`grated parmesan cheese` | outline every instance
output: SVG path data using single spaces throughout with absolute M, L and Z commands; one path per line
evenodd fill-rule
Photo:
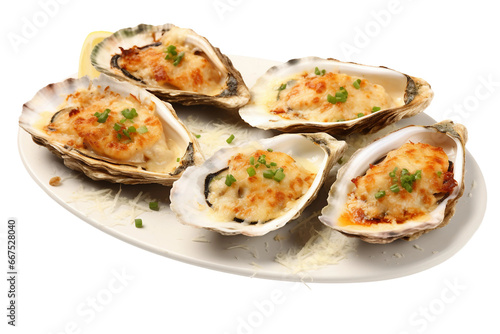
M 323 225 L 317 218 L 321 212 L 315 212 L 295 226 L 291 231 L 294 236 L 306 240 L 302 247 L 295 249 L 289 249 L 283 253 L 278 253 L 275 258 L 275 261 L 289 268 L 294 273 L 316 270 L 324 266 L 336 264 L 346 257 L 348 253 L 354 251 L 357 240 L 347 237 L 336 231 Z
M 81 210 L 88 216 L 96 215 L 97 214 L 107 218 L 101 220 L 104 222 L 114 223 L 109 225 L 111 227 L 119 225 L 125 226 L 133 223 L 135 218 L 144 213 L 150 212 L 149 203 L 156 200 L 151 198 L 149 194 L 139 192 L 132 200 L 121 194 L 122 190 L 121 184 L 116 192 L 110 188 L 106 188 L 98 190 L 92 189 L 86 189 L 81 184 L 79 190 L 74 192 L 68 202 L 75 202 L 85 207 Z
M 256 130 L 241 122 L 235 122 L 229 123 L 219 119 L 210 121 L 202 120 L 190 114 L 183 122 L 190 131 L 197 136 L 197 140 L 200 145 L 201 150 L 205 157 L 209 157 L 218 150 L 225 147 L 237 146 L 244 142 L 257 139 Z M 232 135 L 234 135 L 234 140 L 229 144 L 226 140 Z M 262 138 L 266 137 L 262 131 Z

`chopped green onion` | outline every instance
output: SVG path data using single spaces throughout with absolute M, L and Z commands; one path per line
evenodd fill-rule
M 353 86 L 357 89 L 361 89 L 360 88 L 361 79 L 357 79 L 357 80 L 353 82 Z
M 422 170 L 417 170 L 414 175 L 415 180 L 420 180 L 422 176 Z
M 144 124 L 142 127 L 141 125 L 138 129 L 137 127 L 137 131 L 139 134 L 143 134 L 148 132 L 148 130 L 146 126 Z
M 263 176 L 266 178 L 271 179 L 275 176 L 275 172 L 271 170 L 267 170 L 263 172 Z
M 252 155 L 249 160 L 251 165 L 254 165 L 255 161 L 255 159 Z
M 266 150 L 269 152 L 273 152 L 273 149 L 269 148 Z
M 202 135 L 196 134 L 194 134 L 196 138 L 200 138 L 201 136 Z
M 226 177 L 225 183 L 228 187 L 232 185 L 233 183 L 237 181 L 235 177 L 231 174 L 227 174 Z
M 437 171 L 436 173 L 438 177 L 441 177 L 442 173 L 441 171 Z
M 159 211 L 159 205 L 157 201 L 151 201 L 153 202 L 149 202 L 149 207 L 150 209 L 155 211 Z
M 142 226 L 142 219 L 138 218 L 139 219 L 135 219 L 135 227 L 138 228 L 142 228 L 143 224 Z
M 277 100 L 278 101 L 280 97 L 280 94 L 282 90 L 286 89 L 287 84 L 285 82 L 283 85 L 282 83 L 278 89 L 277 88 L 278 92 L 276 101 Z
M 266 155 L 262 155 L 258 158 L 258 162 L 265 165 L 267 164 L 266 161 Z
M 248 167 L 247 170 L 246 170 L 249 176 L 250 177 L 254 176 L 256 173 L 255 169 L 252 167 Z
M 169 45 L 166 50 L 165 52 L 167 53 L 167 57 L 170 57 L 170 55 L 175 56 L 177 55 L 176 46 L 172 45 Z
M 358 113 L 357 116 L 359 118 L 364 116 L 364 113 Z
M 116 123 L 115 122 L 113 129 L 116 131 L 120 131 L 122 127 L 120 124 Z
M 178 162 L 180 162 L 180 157 L 179 157 L 175 160 Z
M 271 161 L 270 166 L 277 166 L 277 163 L 276 162 L 272 162 Z
M 273 178 L 275 178 L 273 179 L 279 182 L 285 178 L 285 174 L 283 170 L 283 168 L 279 168 L 275 173 Z
M 397 185 L 399 184 L 393 184 L 390 188 L 391 191 L 395 193 L 398 193 L 400 190 L 399 186 Z
M 128 119 L 124 118 L 119 121 L 121 124 L 124 124 L 127 120 Z
M 382 107 L 374 106 L 371 111 L 374 112 L 376 112 L 382 109 L 380 108 Z
M 182 59 L 183 59 L 185 53 L 183 50 L 182 52 L 178 54 L 178 55 L 175 59 L 173 63 L 174 66 L 178 66 Z
M 403 188 L 409 192 L 410 193 L 411 193 L 413 189 L 411 184 L 409 183 L 404 183 L 404 184 L 402 183 Z
M 104 109 L 106 110 L 102 113 L 97 112 L 93 115 L 97 117 L 97 121 L 100 123 L 105 123 L 109 115 L 110 109 Z
M 232 133 L 230 136 L 226 141 L 228 144 L 231 144 L 235 137 Z
M 130 120 L 138 116 L 138 115 L 135 108 L 129 109 L 128 108 L 123 110 L 122 109 L 121 113 L 125 118 Z
M 325 69 L 324 69 L 320 71 L 318 67 L 315 67 L 315 74 L 318 75 L 325 75 L 326 71 Z
M 375 194 L 375 198 L 378 199 L 379 199 L 385 196 L 386 195 L 385 191 L 381 190 L 379 191 Z
M 399 167 L 395 167 L 393 171 L 389 173 L 389 175 L 392 179 L 393 178 L 396 176 L 396 172 L 398 168 Z
M 340 87 L 339 92 L 338 90 L 335 94 L 335 96 L 333 96 L 330 94 L 328 94 L 327 99 L 327 101 L 333 104 L 337 103 L 338 102 L 346 102 L 348 96 L 348 92 L 347 91 L 344 87 Z
M 129 126 L 127 130 L 129 133 L 133 133 L 137 132 L 136 128 L 133 126 Z
M 257 164 L 256 163 L 255 168 L 259 168 L 260 164 Z

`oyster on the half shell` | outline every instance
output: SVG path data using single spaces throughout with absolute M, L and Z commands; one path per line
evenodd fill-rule
M 424 110 L 431 102 L 433 94 L 429 84 L 424 80 L 404 74 L 386 67 L 378 67 L 338 61 L 330 58 L 307 57 L 298 59 L 293 59 L 283 64 L 272 67 L 258 79 L 251 89 L 251 100 L 247 105 L 239 110 L 240 116 L 250 125 L 263 129 L 275 129 L 286 132 L 308 132 L 323 131 L 335 135 L 347 135 L 354 132 L 372 133 L 403 118 L 413 116 Z
M 217 48 L 211 45 L 207 39 L 199 35 L 190 29 L 180 28 L 172 24 L 168 24 L 156 26 L 141 24 L 136 27 L 122 29 L 105 39 L 94 48 L 91 55 L 91 63 L 98 71 L 147 89 L 162 99 L 169 102 L 176 102 L 187 105 L 205 104 L 212 105 L 227 109 L 236 109 L 246 104 L 250 96 L 249 91 L 240 73 L 233 65 L 230 59 Z
M 40 90 L 31 100 L 24 104 L 19 125 L 31 135 L 35 143 L 46 147 L 62 159 L 67 167 L 82 172 L 94 180 L 104 180 L 117 183 L 134 184 L 156 183 L 164 185 L 170 185 L 179 178 L 188 166 L 201 163 L 203 159 L 196 140 L 178 118 L 171 106 L 145 90 L 127 83 L 117 81 L 102 75 L 98 79 L 91 80 L 87 77 L 76 79 L 71 78 L 61 82 L 49 85 Z
M 289 221 L 298 217 L 305 207 L 313 201 L 331 168 L 343 154 L 347 146 L 344 141 L 339 141 L 324 132 L 312 134 L 285 134 L 235 147 L 225 148 L 218 151 L 201 165 L 188 168 L 180 179 L 174 183 L 170 194 L 171 208 L 181 222 L 185 224 L 218 232 L 224 235 L 243 234 L 249 236 L 260 236 L 283 226 Z
M 337 179 L 330 189 L 327 206 L 322 210 L 322 214 L 319 218 L 324 224 L 349 236 L 354 236 L 371 243 L 388 243 L 401 238 L 408 240 L 413 240 L 432 230 L 446 225 L 454 214 L 456 205 L 464 190 L 466 127 L 447 120 L 430 126 L 410 126 L 399 129 L 355 152 L 348 162 L 338 170 Z

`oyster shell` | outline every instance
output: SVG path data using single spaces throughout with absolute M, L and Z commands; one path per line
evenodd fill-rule
M 188 166 L 201 163 L 203 159 L 196 140 L 177 117 L 173 108 L 145 90 L 124 82 L 120 82 L 102 75 L 98 79 L 91 80 L 87 77 L 76 79 L 71 78 L 61 82 L 49 85 L 40 90 L 31 100 L 24 104 L 18 125 L 31 134 L 35 143 L 46 147 L 62 159 L 67 167 L 82 172 L 94 180 L 104 180 L 117 183 L 136 184 L 156 183 L 170 186 L 183 172 Z M 117 139 L 127 132 L 121 134 L 110 131 L 110 145 L 104 145 L 104 137 L 98 137 L 92 144 L 88 136 L 81 144 L 77 135 L 61 140 L 61 136 L 72 135 L 71 131 L 80 132 L 64 123 L 66 118 L 78 117 L 79 112 L 85 108 L 75 101 L 78 95 L 93 101 L 98 93 L 104 96 L 113 96 L 113 103 L 131 103 L 149 108 L 145 116 L 148 127 L 133 129 L 140 133 L 144 132 L 159 139 L 149 142 L 151 146 L 140 146 L 144 139 L 140 139 L 138 134 L 127 134 L 133 139 Z M 100 125 L 95 117 L 80 118 L 95 129 L 115 120 L 112 111 Z M 129 157 L 123 156 L 131 149 L 126 146 L 135 144 L 138 152 Z M 129 126 L 137 120 L 133 118 L 133 122 L 124 122 L 124 129 L 133 130 Z M 120 145 L 116 151 L 109 151 Z M 115 155 L 107 155 L 108 151 Z
M 308 57 L 292 60 L 280 65 L 272 67 L 260 77 L 251 89 L 251 101 L 239 111 L 241 118 L 252 126 L 264 129 L 275 129 L 286 132 L 308 132 L 323 131 L 335 135 L 346 135 L 354 132 L 373 133 L 398 120 L 418 114 L 430 104 L 433 94 L 429 84 L 421 79 L 407 75 L 385 67 L 377 67 L 344 62 L 329 58 Z M 345 93 L 345 100 L 335 100 L 335 93 Z M 364 92 L 365 86 L 372 88 L 369 99 Z M 375 93 L 384 94 L 378 99 L 374 97 Z M 363 98 L 353 98 L 361 93 L 365 94 Z M 353 83 L 359 78 L 358 84 Z M 323 115 L 331 113 L 328 117 Z M 382 109 L 374 112 L 378 108 Z
M 345 142 L 339 141 L 325 133 L 315 133 L 313 134 L 285 134 L 251 143 L 238 147 L 225 148 L 218 151 L 200 166 L 188 168 L 181 178 L 175 182 L 170 194 L 171 208 L 182 223 L 215 231 L 225 235 L 243 234 L 249 236 L 260 236 L 283 226 L 289 221 L 298 217 L 305 207 L 313 201 L 332 166 L 343 154 L 347 146 Z M 312 179 L 311 184 L 305 191 L 302 196 L 287 203 L 287 207 L 280 212 L 278 216 L 269 220 L 254 222 L 247 219 L 234 219 L 222 217 L 214 212 L 209 201 L 211 180 L 216 175 L 228 168 L 228 161 L 241 152 L 254 152 L 261 149 L 268 153 L 268 148 L 274 152 L 285 153 L 291 157 L 309 170 L 313 169 L 315 175 Z M 255 162 L 252 166 L 260 173 L 258 164 L 260 160 L 250 158 L 250 163 Z M 252 212 L 264 202 L 258 202 L 246 208 Z M 275 180 L 268 181 L 273 184 L 283 183 L 288 188 L 289 181 L 282 181 L 276 182 Z M 248 191 L 244 188 L 235 188 L 238 193 Z M 264 192 L 274 188 L 262 187 Z M 249 171 L 245 178 L 253 177 Z M 241 187 L 236 180 L 234 187 Z M 228 183 L 221 187 L 229 188 Z M 285 174 L 290 170 L 285 167 Z M 244 159 L 245 165 L 249 159 Z M 293 180 L 290 175 L 288 180 Z M 255 194 L 250 191 L 251 195 Z
M 239 71 L 234 68 L 230 59 L 210 44 L 207 39 L 197 34 L 191 29 L 179 28 L 172 24 L 168 24 L 156 26 L 141 24 L 133 28 L 122 29 L 105 39 L 94 48 L 91 55 L 91 63 L 98 71 L 119 79 L 147 89 L 162 99 L 169 102 L 176 102 L 187 105 L 204 104 L 213 105 L 227 109 L 239 108 L 248 102 L 250 95 L 248 90 Z M 147 63 L 137 63 L 141 57 L 149 59 Z M 131 60 L 126 64 L 122 64 L 122 59 Z
M 324 224 L 349 236 L 357 237 L 369 243 L 388 243 L 401 238 L 408 240 L 413 240 L 432 230 L 446 225 L 454 214 L 458 199 L 462 196 L 464 189 L 465 159 L 465 145 L 467 138 L 467 132 L 465 126 L 449 121 L 445 121 L 429 126 L 410 126 L 399 129 L 355 152 L 348 162 L 338 170 L 337 179 L 330 189 L 327 206 L 322 210 L 322 214 L 319 218 Z M 396 150 L 404 144 L 409 142 L 429 144 L 437 148 L 442 148 L 448 157 L 450 164 L 453 168 L 453 177 L 456 181 L 456 185 L 442 198 L 435 194 L 437 201 L 425 215 L 417 215 L 406 220 L 390 223 L 357 224 L 348 219 L 343 219 L 349 194 L 354 190 L 354 179 L 364 174 L 370 164 L 375 165 L 391 151 Z M 422 181 L 427 177 L 430 183 L 436 175 L 421 174 Z M 392 178 L 392 185 L 397 181 L 397 177 L 389 174 Z M 395 192 L 403 193 L 407 190 L 395 189 Z M 441 179 L 441 172 L 436 172 L 437 177 Z M 403 201 L 402 197 L 394 200 Z M 400 169 L 405 166 L 399 166 Z

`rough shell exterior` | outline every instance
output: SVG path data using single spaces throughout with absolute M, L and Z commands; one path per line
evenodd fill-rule
M 314 200 L 329 171 L 343 154 L 347 146 L 344 141 L 338 141 L 326 133 L 315 133 L 313 134 L 286 134 L 258 141 L 263 147 L 286 153 L 294 158 L 314 158 L 318 160 L 319 169 L 315 179 L 309 191 L 299 200 L 294 208 L 277 218 L 261 224 L 249 224 L 232 221 L 218 221 L 205 201 L 204 190 L 204 183 L 207 175 L 219 171 L 227 166 L 227 162 L 230 157 L 239 152 L 240 147 L 222 149 L 218 151 L 202 165 L 188 168 L 182 177 L 174 184 L 170 194 L 171 208 L 182 223 L 189 225 L 214 231 L 224 235 L 230 235 L 241 234 L 249 236 L 260 236 L 284 226 L 287 222 L 298 217 L 303 210 Z
M 446 225 L 454 214 L 458 199 L 462 196 L 464 189 L 465 163 L 465 144 L 467 140 L 467 132 L 465 126 L 449 121 L 445 121 L 429 126 L 410 126 L 397 130 L 361 149 L 355 152 L 348 162 L 338 171 L 337 179 L 330 189 L 327 206 L 322 210 L 322 214 L 319 218 L 324 224 L 349 236 L 357 237 L 369 243 L 388 243 L 398 239 L 413 240 L 430 231 Z M 458 184 L 452 193 L 438 205 L 436 209 L 430 213 L 430 218 L 425 221 L 408 221 L 397 226 L 376 231 L 362 228 L 352 228 L 348 226 L 338 226 L 338 219 L 343 210 L 348 194 L 353 189 L 352 179 L 363 174 L 370 163 L 374 164 L 385 156 L 388 152 L 397 148 L 410 140 L 414 142 L 425 142 L 432 145 L 443 147 L 449 158 L 454 164 L 454 177 Z
M 156 183 L 164 185 L 170 185 L 181 176 L 184 170 L 189 166 L 200 163 L 204 160 L 195 138 L 186 128 L 178 118 L 170 105 L 161 101 L 153 95 L 142 89 L 124 82 L 119 82 L 108 77 L 102 75 L 97 79 L 91 80 L 87 77 L 76 79 L 71 78 L 61 82 L 48 85 L 39 91 L 31 100 L 24 104 L 22 113 L 18 124 L 31 135 L 34 142 L 49 149 L 54 154 L 63 159 L 64 164 L 69 168 L 82 172 L 92 179 L 127 184 L 143 184 Z M 38 129 L 35 125 L 40 119 L 40 113 L 52 110 L 55 114 L 67 95 L 81 88 L 86 88 L 90 85 L 105 87 L 109 86 L 111 90 L 124 94 L 132 93 L 141 100 L 150 98 L 156 105 L 156 111 L 162 122 L 165 131 L 171 131 L 169 138 L 174 132 L 177 144 L 185 149 L 184 154 L 173 171 L 167 174 L 147 171 L 132 164 L 125 164 L 102 157 L 86 150 L 78 149 L 53 141 L 45 132 Z
M 424 110 L 430 103 L 433 97 L 433 92 L 430 86 L 425 80 L 407 75 L 383 66 L 379 67 L 340 61 L 332 58 L 324 59 L 316 57 L 307 57 L 298 59 L 293 59 L 283 64 L 272 67 L 258 79 L 256 83 L 251 89 L 252 98 L 248 104 L 239 111 L 241 117 L 252 126 L 264 129 L 274 129 L 286 132 L 312 132 L 321 131 L 340 136 L 345 136 L 352 133 L 374 133 L 385 127 L 402 119 L 416 115 Z M 332 122 L 315 122 L 303 120 L 288 120 L 276 115 L 271 115 L 265 107 L 254 103 L 256 94 L 260 94 L 263 88 L 278 77 L 311 70 L 316 67 L 330 71 L 335 71 L 365 78 L 386 88 L 389 94 L 404 100 L 404 104 L 398 107 L 383 110 L 352 120 Z
M 244 105 L 249 101 L 250 95 L 249 91 L 240 73 L 233 65 L 230 59 L 225 55 L 221 53 L 220 49 L 212 46 L 206 38 L 199 35 L 189 29 L 189 33 L 185 42 L 194 45 L 200 50 L 210 59 L 212 63 L 226 73 L 226 86 L 218 95 L 214 96 L 206 95 L 193 92 L 151 86 L 147 86 L 141 82 L 134 80 L 111 68 L 111 60 L 115 54 L 120 54 L 120 48 L 128 49 L 136 45 L 139 47 L 153 43 L 163 34 L 168 33 L 171 28 L 176 26 L 172 24 L 166 24 L 157 26 L 142 24 L 135 27 L 122 29 L 105 39 L 94 48 L 91 55 L 91 61 L 93 66 L 99 71 L 120 80 L 126 81 L 143 88 L 147 89 L 162 99 L 168 102 L 175 102 L 187 105 L 212 105 L 226 109 L 236 109 Z

